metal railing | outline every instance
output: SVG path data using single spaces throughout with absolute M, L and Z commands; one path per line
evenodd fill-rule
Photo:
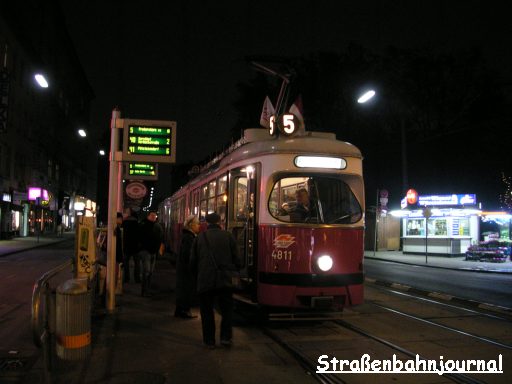
M 40 348 L 44 346 L 46 340 L 49 334 L 49 306 L 48 304 L 52 302 L 49 280 L 66 268 L 73 264 L 73 260 L 69 258 L 69 260 L 49 271 L 40 277 L 38 281 L 34 285 L 32 297 L 32 311 L 31 320 L 33 339 L 36 346 Z M 43 310 L 43 315 L 41 319 L 41 297 L 43 294 L 45 298 L 45 304 Z

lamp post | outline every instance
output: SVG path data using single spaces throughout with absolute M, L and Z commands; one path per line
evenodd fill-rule
M 402 192 L 407 191 L 408 187 L 408 183 L 407 160 L 406 133 L 405 126 L 406 122 L 404 117 L 402 116 L 400 120 L 401 138 L 401 148 L 402 182 Z
M 378 218 L 379 214 L 378 210 L 379 202 L 379 189 L 377 189 L 377 195 L 375 209 L 375 214 L 374 237 L 374 245 L 373 254 L 375 258 L 377 248 L 378 232 Z M 372 89 L 370 89 L 361 94 L 357 101 L 359 104 L 363 104 L 367 102 L 373 98 L 376 94 L 376 92 Z
M 402 115 L 400 118 L 401 149 L 401 161 L 402 183 L 402 193 L 406 192 L 408 188 L 408 182 L 407 159 L 407 153 L 406 122 L 405 117 Z M 367 102 L 372 99 L 376 94 L 376 90 L 370 89 L 363 92 L 357 101 L 359 104 L 363 104 Z

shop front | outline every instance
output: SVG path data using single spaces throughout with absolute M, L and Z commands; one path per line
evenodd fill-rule
M 476 196 L 473 194 L 455 195 L 439 195 L 419 196 L 418 209 L 403 209 L 392 214 L 402 217 L 402 230 L 403 254 L 425 254 L 445 256 L 459 256 L 464 255 L 470 246 L 478 241 L 479 235 L 480 211 L 477 207 Z
M 9 239 L 20 236 L 20 229 L 22 228 L 23 218 L 23 207 L 16 204 L 12 201 L 12 194 L 8 193 L 2 193 L 0 203 L 0 239 Z

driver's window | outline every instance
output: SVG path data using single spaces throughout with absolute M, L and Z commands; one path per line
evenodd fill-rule
M 269 209 L 272 215 L 282 221 L 297 222 L 302 222 L 305 220 L 299 217 L 302 209 L 306 209 L 310 206 L 309 201 L 308 178 L 304 177 L 291 177 L 281 179 L 275 183 L 269 201 Z
M 293 223 L 313 223 L 344 224 L 357 223 L 362 217 L 361 207 L 349 185 L 338 177 L 315 176 L 307 177 L 285 177 L 277 180 L 274 184 L 268 203 L 268 209 L 272 216 L 278 220 Z

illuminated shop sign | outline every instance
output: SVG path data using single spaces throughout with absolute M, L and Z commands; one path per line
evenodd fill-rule
M 171 121 L 137 120 L 125 119 L 123 127 L 124 131 L 123 152 L 123 160 L 147 162 L 155 162 L 174 163 L 176 158 L 176 123 Z
M 433 205 L 437 206 L 448 205 L 476 205 L 477 203 L 475 194 L 454 194 L 450 195 L 433 195 L 419 196 L 419 206 Z
M 41 198 L 42 201 L 49 201 L 49 194 L 47 190 L 41 188 L 35 187 L 29 187 L 28 190 L 28 200 L 32 200 L 33 201 L 37 200 L 37 198 Z

